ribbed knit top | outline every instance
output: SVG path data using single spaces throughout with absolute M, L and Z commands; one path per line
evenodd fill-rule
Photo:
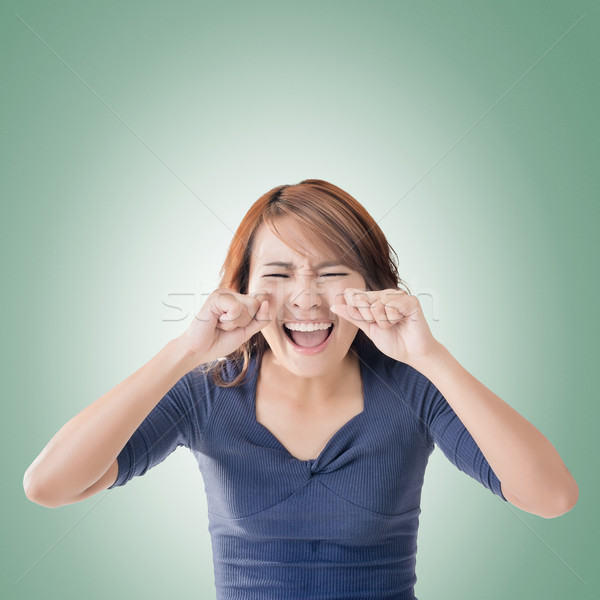
M 417 539 L 422 485 L 427 461 L 436 443 L 451 462 L 503 499 L 499 481 L 473 439 L 436 387 L 423 375 L 406 364 L 391 359 L 371 345 L 359 352 L 365 409 L 338 429 L 315 460 L 300 460 L 291 455 L 277 438 L 256 420 L 255 397 L 260 358 L 253 358 L 244 384 L 230 388 L 219 387 L 199 368 L 182 377 L 144 420 L 118 456 L 119 475 L 112 487 L 121 486 L 161 462 L 181 444 L 191 450 L 197 459 L 206 490 L 217 599 L 222 600 L 417 600 L 414 594 Z M 236 371 L 232 364 L 226 364 L 229 374 Z

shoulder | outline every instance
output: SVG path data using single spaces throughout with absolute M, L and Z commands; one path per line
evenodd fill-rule
M 438 400 L 437 392 L 428 379 L 410 365 L 396 360 L 388 356 L 373 346 L 369 348 L 363 348 L 360 357 L 363 366 L 363 375 L 366 379 L 366 387 L 370 395 L 371 401 L 381 407 L 388 416 L 390 423 L 397 422 L 401 424 L 405 436 L 412 424 L 414 432 L 419 434 L 429 448 L 433 448 L 433 442 L 429 430 L 429 425 L 433 412 L 432 408 Z
M 365 365 L 365 372 L 371 373 L 371 379 L 377 389 L 384 390 L 396 397 L 401 398 L 404 403 L 411 408 L 421 421 L 429 423 L 438 411 L 446 405 L 445 399 L 433 383 L 424 375 L 412 366 L 389 357 L 372 344 L 361 348 L 360 359 Z

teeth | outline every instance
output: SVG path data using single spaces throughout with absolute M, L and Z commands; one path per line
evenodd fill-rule
M 322 330 L 327 329 L 332 326 L 332 323 L 284 323 L 285 327 L 291 330 L 306 332 L 309 331 Z

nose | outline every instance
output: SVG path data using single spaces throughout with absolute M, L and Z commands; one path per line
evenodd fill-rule
M 309 276 L 305 277 L 298 276 L 296 279 L 295 284 L 290 292 L 290 305 L 300 310 L 309 310 L 321 306 L 321 295 L 313 278 Z

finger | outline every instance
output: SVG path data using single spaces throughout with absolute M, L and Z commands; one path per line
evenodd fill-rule
M 217 302 L 219 309 L 219 328 L 229 331 L 237 327 L 243 327 L 247 325 L 254 316 L 260 307 L 261 303 L 269 298 L 269 292 L 266 290 L 257 290 L 248 294 L 241 294 L 228 290 L 224 290 L 218 296 Z
M 217 296 L 217 310 L 219 314 L 218 319 L 217 328 L 227 332 L 245 326 L 250 322 L 260 306 L 260 301 L 253 297 L 226 290 L 221 292 Z
M 219 317 L 224 314 L 229 314 L 230 317 L 233 317 L 234 313 L 239 312 L 240 308 L 239 296 L 241 296 L 235 292 L 230 290 L 218 290 L 214 292 L 214 305 L 219 314 Z
M 236 328 L 242 323 L 249 321 L 251 317 L 248 313 L 247 309 L 242 303 L 238 302 L 231 303 L 228 301 L 224 310 L 220 315 L 218 319 L 220 329 L 229 330 Z M 223 305 L 221 305 L 221 309 L 224 309 Z
M 371 304 L 380 297 L 381 293 L 380 291 L 373 291 L 365 290 L 357 288 L 345 288 L 343 292 L 343 296 L 347 303 L 353 304 L 360 303 L 369 305 Z
M 359 313 L 363 321 L 367 323 L 371 323 L 375 322 L 375 319 L 371 312 L 370 308 L 372 301 L 368 292 L 351 288 L 347 288 L 344 292 L 344 298 L 346 301 L 347 305 L 356 309 L 355 311 L 350 310 L 351 314 L 357 315 L 356 311 Z
M 260 322 L 259 330 L 270 322 L 269 305 L 270 292 L 264 290 L 260 290 L 247 295 L 241 294 L 236 294 L 236 306 L 220 317 L 218 327 L 226 331 L 231 331 L 238 328 L 245 328 L 254 320 L 258 319 Z
M 272 295 L 270 291 L 265 289 L 259 289 L 261 290 L 256 290 L 249 293 L 245 296 L 259 300 L 259 305 L 262 301 L 270 299 Z
M 341 303 L 330 305 L 330 311 L 337 315 L 341 318 L 346 320 L 355 325 L 367 333 L 369 327 L 369 323 L 366 323 L 359 310 L 354 307 Z
M 380 300 L 376 300 L 371 306 L 371 312 L 378 326 L 384 329 L 387 329 L 393 326 L 389 319 L 387 314 L 386 307 Z
M 385 311 L 389 322 L 393 325 L 397 323 L 402 320 L 403 316 L 398 308 L 391 304 L 384 304 Z
M 250 313 L 253 317 L 258 319 L 266 324 L 272 320 L 270 314 L 270 305 L 272 298 L 271 292 L 265 290 L 257 292 L 253 295 L 255 303 L 251 308 Z M 266 313 L 263 305 L 266 301 Z
M 415 314 L 418 313 L 420 304 L 416 297 L 399 290 L 399 291 L 389 295 L 386 299 L 384 303 L 390 312 L 391 317 L 395 313 L 398 315 L 392 319 L 397 322 L 403 319 L 408 318 L 413 319 Z
M 269 305 L 268 301 L 263 301 L 255 315 L 245 326 L 240 326 L 232 327 L 231 324 L 220 324 L 219 328 L 224 329 L 223 334 L 227 340 L 227 344 L 234 348 L 239 348 L 269 323 Z
M 243 334 L 245 339 L 249 339 L 253 335 L 270 323 L 270 318 L 269 303 L 267 299 L 261 302 L 258 310 L 251 321 L 243 328 Z
M 238 345 L 241 345 L 267 325 L 270 321 L 269 310 L 269 303 L 265 300 L 260 305 L 254 316 L 242 324 L 235 325 L 229 324 L 224 324 L 222 328 L 236 336 L 238 340 Z
M 199 321 L 207 321 L 218 327 L 220 318 L 228 309 L 234 305 L 232 296 L 233 292 L 231 291 L 218 289 L 212 292 L 208 297 L 201 309 L 195 316 Z

